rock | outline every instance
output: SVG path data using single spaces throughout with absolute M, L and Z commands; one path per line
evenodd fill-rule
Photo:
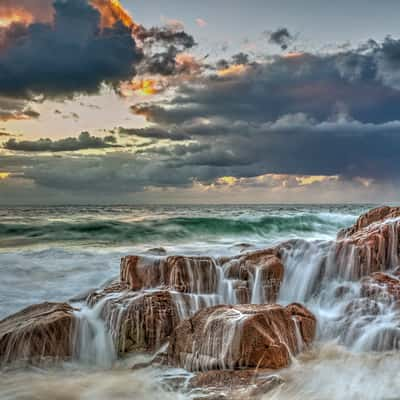
M 275 249 L 267 249 L 248 253 L 230 258 L 222 258 L 219 260 L 224 270 L 225 278 L 236 280 L 238 282 L 235 286 L 236 295 L 238 302 L 242 304 L 250 303 L 255 303 L 259 304 L 276 302 L 284 274 L 284 267 Z
M 190 388 L 201 389 L 205 392 L 199 399 L 205 399 L 210 400 L 226 398 L 227 399 L 250 399 L 258 398 L 280 385 L 284 382 L 282 378 L 277 375 L 271 375 L 271 370 L 255 369 L 248 369 L 244 370 L 225 370 L 202 372 L 198 373 L 190 380 L 189 384 Z
M 286 367 L 290 362 L 290 354 L 295 355 L 304 347 L 310 344 L 315 335 L 316 321 L 314 316 L 302 306 L 297 304 L 286 307 L 276 305 L 241 305 L 233 306 L 221 305 L 202 310 L 189 319 L 182 321 L 171 336 L 168 351 L 168 359 L 170 364 L 192 371 L 204 371 L 218 369 L 260 368 L 270 368 L 274 369 Z
M 377 272 L 362 279 L 359 295 L 360 297 L 352 300 L 345 308 L 339 326 L 340 330 L 339 334 L 344 344 L 349 345 L 356 343 L 357 348 L 367 351 L 384 351 L 396 349 L 400 348 L 400 316 L 399 312 L 400 308 L 400 280 L 395 276 L 380 272 Z M 385 323 L 381 322 L 384 317 Z
M 40 362 L 47 358 L 51 358 L 55 360 L 63 360 L 71 357 L 73 350 L 72 337 L 75 324 L 74 309 L 66 303 L 43 303 L 28 307 L 15 314 L 8 317 L 0 321 L 0 358 L 1 362 L 6 363 L 14 361 Z
M 391 303 L 400 300 L 400 279 L 394 276 L 381 272 L 377 272 L 365 278 L 361 282 L 361 296 L 370 298 L 374 298 L 384 302 L 389 302 Z
M 177 306 L 171 293 L 165 290 L 161 291 L 135 292 L 130 290 L 126 290 L 124 285 L 116 284 L 102 292 L 95 293 L 88 299 L 88 303 L 92 306 L 101 301 L 103 302 L 101 314 L 105 322 L 107 327 L 110 331 L 117 349 L 119 353 L 125 353 L 134 351 L 153 352 L 157 350 L 167 341 L 173 330 L 179 324 L 179 315 Z
M 400 246 L 399 238 L 400 224 L 400 208 L 381 207 L 372 210 L 360 217 L 354 226 L 344 230 L 339 233 L 335 249 L 335 260 L 339 275 L 348 280 L 356 280 L 369 275 L 375 272 L 380 272 L 389 270 L 399 266 Z
M 215 293 L 217 290 L 217 267 L 213 259 L 209 257 L 185 257 L 181 256 L 161 257 L 150 257 L 128 256 L 121 259 L 121 282 L 127 283 L 132 290 L 139 290 L 147 288 L 166 288 L 180 292 L 189 293 Z
M 368 211 L 360 216 L 352 227 L 344 229 L 339 232 L 338 237 L 340 239 L 351 236 L 369 226 L 372 224 L 379 222 L 382 222 L 389 219 L 396 218 L 400 217 L 400 207 L 396 207 L 382 206 L 383 207 L 378 207 Z

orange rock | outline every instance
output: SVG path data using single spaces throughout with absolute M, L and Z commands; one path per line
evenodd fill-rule
M 400 279 L 394 276 L 386 274 L 387 273 L 377 272 L 368 277 L 364 278 L 362 281 L 361 294 L 363 297 L 367 297 L 371 298 L 374 297 L 381 300 L 386 300 L 390 302 L 396 301 L 400 301 Z
M 172 295 L 169 291 L 159 291 L 137 292 L 129 290 L 122 290 L 120 293 L 118 286 L 114 286 L 114 294 L 111 289 L 105 289 L 105 293 L 94 293 L 88 300 L 89 304 L 93 305 L 100 301 L 104 301 L 101 314 L 107 326 L 111 333 L 119 353 L 124 353 L 134 351 L 147 351 L 152 352 L 159 349 L 167 340 L 170 335 L 179 322 L 179 316 L 177 306 Z
M 275 249 L 266 249 L 244 254 L 230 258 L 221 258 L 220 260 L 226 277 L 241 282 L 235 288 L 237 299 L 242 304 L 250 303 L 252 301 L 258 303 L 272 303 L 276 302 L 279 292 L 280 287 L 284 274 L 284 267 Z
M 384 271 L 399 266 L 400 246 L 399 238 L 400 226 L 400 208 L 382 207 L 370 211 L 360 217 L 354 226 L 340 232 L 338 236 L 335 252 L 335 260 L 338 267 L 339 275 L 347 279 L 353 280 L 357 280 L 362 277 L 367 276 L 375 272 Z
M 342 238 L 351 236 L 357 232 L 369 226 L 374 223 L 378 222 L 382 222 L 388 219 L 392 218 L 396 218 L 400 217 L 400 207 L 395 207 L 383 206 L 372 209 L 360 216 L 356 222 L 352 227 L 343 230 L 338 234 L 339 238 Z
M 304 346 L 308 346 L 315 337 L 316 322 L 315 317 L 300 305 L 296 304 L 286 307 L 275 305 L 245 305 L 229 306 L 223 305 L 209 308 L 202 310 L 189 319 L 182 321 L 175 330 L 171 337 L 168 352 L 168 359 L 171 364 L 193 371 L 201 371 L 217 369 L 264 368 L 276 369 L 286 367 L 290 362 L 290 354 L 296 355 Z
M 140 290 L 144 288 L 166 288 L 187 293 L 215 293 L 217 289 L 217 268 L 213 259 L 209 257 L 185 257 L 181 256 L 161 257 L 150 257 L 128 256 L 121 259 L 121 282 L 127 282 L 132 290 Z
M 0 358 L 1 362 L 21 361 L 34 362 L 40 362 L 47 358 L 51 358 L 55 360 L 62 360 L 72 356 L 72 333 L 76 322 L 74 316 L 72 307 L 64 303 L 43 303 L 28 307 L 15 314 L 8 317 L 0 321 Z

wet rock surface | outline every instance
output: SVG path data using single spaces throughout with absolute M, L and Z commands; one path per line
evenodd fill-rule
M 303 346 L 309 345 L 314 338 L 316 324 L 315 317 L 308 311 L 299 305 L 284 307 L 277 305 L 246 305 L 228 306 L 224 305 L 205 309 L 197 313 L 191 318 L 180 323 L 171 337 L 168 352 L 168 359 L 171 364 L 184 368 L 190 371 L 204 371 L 217 369 L 261 368 L 270 368 L 274 369 L 286 367 L 290 362 L 290 356 L 298 353 Z
M 73 349 L 72 338 L 75 321 L 74 310 L 70 305 L 63 303 L 43 303 L 28 307 L 13 315 L 0 321 L 0 362 L 5 363 L 15 361 L 40 362 L 49 357 L 55 360 L 65 360 L 72 356 Z
M 232 371 L 227 370 L 219 371 L 213 371 L 197 373 L 190 381 L 190 387 L 193 389 L 197 388 L 204 391 L 202 396 L 197 398 L 210 400 L 217 399 L 239 399 L 259 398 L 285 382 L 279 375 L 273 374 L 272 370 L 256 369 L 248 369 Z
M 192 293 L 212 293 L 216 292 L 217 270 L 214 260 L 209 257 L 185 257 L 181 256 L 161 257 L 156 257 L 126 256 L 121 261 L 121 282 L 127 282 L 132 290 L 139 290 L 147 288 L 153 288 L 162 287 L 181 292 Z
M 172 332 L 179 322 L 179 316 L 177 308 L 171 293 L 166 291 L 135 292 L 127 289 L 124 284 L 115 284 L 102 292 L 92 294 L 88 301 L 93 306 L 99 301 L 103 302 L 102 307 L 101 314 L 106 323 L 107 328 L 110 330 L 117 349 L 119 353 L 125 353 L 134 351 L 153 352 L 157 350 L 165 343 Z
M 353 227 L 343 230 L 339 233 L 335 251 L 335 257 L 340 271 L 343 276 L 356 280 L 376 272 L 385 271 L 399 265 L 400 247 L 399 239 L 400 221 L 400 208 L 396 207 L 381 207 L 372 210 L 361 216 Z
M 235 280 L 235 291 L 238 302 L 242 304 L 253 303 L 272 303 L 276 302 L 279 291 L 284 275 L 284 267 L 275 249 L 266 249 L 248 253 L 230 258 L 223 258 L 219 259 L 226 277 Z

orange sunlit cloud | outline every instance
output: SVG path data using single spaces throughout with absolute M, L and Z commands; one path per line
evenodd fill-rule
M 138 26 L 134 21 L 127 11 L 124 9 L 119 0 L 91 0 L 91 4 L 98 9 L 101 14 L 101 24 L 103 28 L 113 26 L 117 21 L 121 21 L 126 26 L 130 28 L 134 28 Z
M 223 77 L 233 75 L 239 75 L 243 73 L 247 70 L 247 66 L 243 64 L 235 64 L 223 69 L 218 70 L 217 73 L 220 77 Z
M 326 183 L 337 181 L 339 180 L 339 176 L 335 175 L 299 175 L 277 174 L 266 174 L 253 177 L 245 177 L 223 176 L 218 178 L 212 183 L 207 185 L 203 185 L 203 189 L 207 190 L 215 188 L 230 189 L 234 187 L 237 188 L 245 188 L 249 186 L 267 187 L 273 190 L 292 188 L 297 188 L 299 189 L 310 185 Z
M 33 22 L 33 15 L 27 11 L 22 9 L 16 9 L 14 10 L 0 10 L 0 27 L 7 27 L 9 26 L 13 23 L 23 23 L 28 25 L 29 24 Z
M 164 90 L 164 88 L 161 82 L 162 81 L 158 81 L 155 79 L 142 79 L 140 80 L 136 80 L 132 81 L 130 86 L 129 89 L 135 92 L 145 95 L 154 95 L 159 93 Z
M 7 27 L 13 23 L 17 22 L 26 24 L 30 24 L 33 22 L 51 22 L 53 19 L 54 10 L 52 0 L 43 0 L 43 3 L 38 6 L 27 8 L 27 7 L 4 5 L 0 5 L 0 27 Z M 119 0 L 90 0 L 90 3 L 101 13 L 101 25 L 103 28 L 110 27 L 120 20 L 128 28 L 134 28 L 138 26 L 133 20 L 129 13 L 124 9 Z
M 33 118 L 33 117 L 24 113 L 8 113 L 10 114 L 6 114 L 0 115 L 0 121 L 4 122 L 11 121 L 16 121 L 29 120 Z

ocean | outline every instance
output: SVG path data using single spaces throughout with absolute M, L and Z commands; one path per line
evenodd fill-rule
M 276 391 L 265 395 L 265 399 L 288 400 L 334 400 L 353 399 L 380 400 L 397 398 L 400 391 L 400 357 L 393 351 L 376 351 L 380 328 L 390 326 L 398 330 L 389 314 L 374 322 L 353 341 L 342 335 L 344 327 L 337 324 L 337 312 L 357 295 L 358 283 L 347 282 L 346 300 L 331 294 L 344 284 L 333 279 L 326 283 L 318 294 L 312 291 L 312 284 L 317 277 L 321 260 L 340 229 L 352 225 L 360 215 L 373 205 L 207 205 L 202 206 L 98 206 L 20 207 L 0 208 L 0 319 L 28 305 L 45 301 L 66 301 L 83 296 L 92 289 L 100 287 L 119 275 L 120 257 L 130 254 L 169 254 L 223 256 L 276 245 L 289 240 L 296 245 L 285 254 L 285 277 L 279 300 L 282 304 L 297 301 L 305 304 L 318 318 L 318 339 L 313 350 L 293 361 L 292 365 L 282 373 L 286 383 Z M 181 370 L 148 368 L 136 371 L 130 371 L 134 357 L 119 362 L 112 367 L 75 365 L 47 369 L 37 368 L 0 372 L 0 399 L 20 400 L 31 399 L 91 400 L 120 399 L 190 399 L 194 394 L 177 392 L 167 384 L 169 377 L 187 379 L 191 375 Z
M 260 205 L 214 206 L 108 206 L 25 207 L 0 208 L 0 318 L 31 304 L 47 300 L 64 301 L 101 285 L 119 274 L 120 257 L 130 254 L 144 254 L 152 249 L 162 248 L 169 254 L 220 256 L 239 253 L 243 249 L 268 247 L 289 239 L 298 238 L 309 240 L 332 240 L 341 228 L 351 225 L 361 213 L 371 207 L 367 205 L 314 205 L 310 206 Z

